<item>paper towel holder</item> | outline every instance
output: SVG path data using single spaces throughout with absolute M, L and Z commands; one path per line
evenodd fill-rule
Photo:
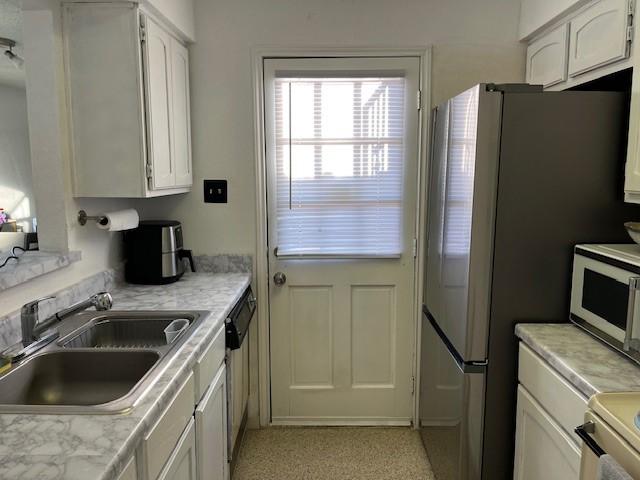
M 83 226 L 86 225 L 87 221 L 90 220 L 94 220 L 98 223 L 104 225 L 107 220 L 107 219 L 104 215 L 94 216 L 88 216 L 85 210 L 80 210 L 78 213 L 78 223 Z

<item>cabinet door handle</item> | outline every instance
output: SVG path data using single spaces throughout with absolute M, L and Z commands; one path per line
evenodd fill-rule
M 635 309 L 637 293 L 640 288 L 640 277 L 631 277 L 629 280 L 629 292 L 626 323 L 625 334 L 623 346 L 624 351 L 629 351 L 631 347 L 635 315 Z

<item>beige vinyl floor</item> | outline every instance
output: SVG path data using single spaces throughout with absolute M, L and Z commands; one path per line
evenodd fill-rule
M 232 480 L 340 480 L 344 479 L 363 480 L 430 480 L 434 478 L 418 432 L 410 428 L 344 427 L 278 428 L 247 430 Z

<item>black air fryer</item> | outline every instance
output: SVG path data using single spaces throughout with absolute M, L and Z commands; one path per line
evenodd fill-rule
M 182 228 L 180 222 L 168 220 L 155 220 L 151 221 L 141 221 L 136 229 L 125 232 L 124 237 L 126 261 L 125 268 L 125 277 L 128 282 L 138 284 L 150 284 L 154 285 L 172 283 L 180 279 L 185 270 L 183 259 L 187 258 L 190 262 L 191 270 L 195 272 L 194 264 L 191 251 L 183 249 Z

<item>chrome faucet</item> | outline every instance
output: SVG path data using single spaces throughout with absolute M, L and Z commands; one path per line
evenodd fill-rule
M 52 315 L 43 321 L 39 321 L 39 304 L 44 301 L 55 298 L 56 297 L 45 297 L 25 304 L 21 309 L 21 319 L 22 341 L 23 346 L 26 347 L 39 340 L 41 335 L 54 324 L 62 320 L 67 317 L 91 307 L 95 307 L 99 311 L 103 311 L 111 309 L 113 303 L 112 296 L 107 292 L 100 292 L 90 297 L 86 300 L 75 304 Z

